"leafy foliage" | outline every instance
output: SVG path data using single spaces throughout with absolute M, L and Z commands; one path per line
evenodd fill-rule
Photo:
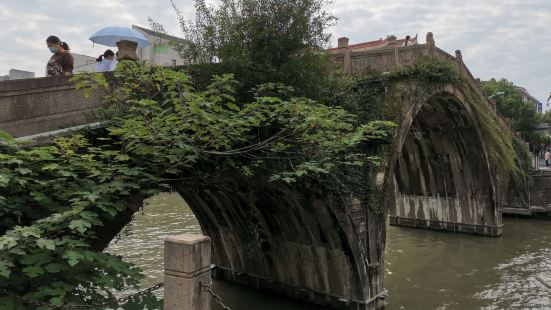
M 498 188 L 510 188 L 511 192 L 516 192 L 521 199 L 526 197 L 526 185 L 529 180 L 530 164 L 530 157 L 524 144 L 514 133 L 503 120 L 490 109 L 486 101 L 477 90 L 472 89 L 469 84 L 449 62 L 428 58 L 420 58 L 414 65 L 387 72 L 374 72 L 350 79 L 344 95 L 339 98 L 341 104 L 350 112 L 358 115 L 359 119 L 368 121 L 379 119 L 389 120 L 401 124 L 404 116 L 403 112 L 404 93 L 411 93 L 411 87 L 408 83 L 415 82 L 417 86 L 414 91 L 416 100 L 423 102 L 427 101 L 433 89 L 442 85 L 451 84 L 456 86 L 463 92 L 474 111 L 478 122 L 483 130 L 483 138 L 488 147 L 492 173 L 499 184 Z M 376 153 L 383 158 L 392 158 L 389 154 L 395 150 L 384 147 Z M 368 191 L 367 196 L 373 197 L 380 193 L 384 195 L 385 191 Z M 367 189 L 373 184 L 363 184 L 362 188 Z M 371 204 L 375 206 L 380 205 L 382 198 L 377 202 Z
M 99 227 L 127 208 L 128 195 L 139 189 L 147 190 L 154 181 L 154 177 L 148 174 L 141 168 L 128 166 L 128 157 L 121 152 L 91 146 L 84 137 L 77 135 L 69 138 L 59 138 L 53 145 L 26 150 L 13 146 L 3 146 L 0 158 L 0 218 L 0 278 L 0 288 L 36 300 L 46 301 L 53 304 L 93 302 L 115 304 L 115 297 L 106 288 L 119 290 L 128 286 L 137 286 L 141 277 L 138 269 L 109 254 L 96 252 L 89 246 L 95 239 L 94 227 Z M 2 297 L 0 303 L 2 309 L 18 309 L 18 300 Z
M 342 108 L 327 106 L 306 98 L 292 96 L 293 89 L 276 83 L 261 85 L 255 89 L 256 96 L 249 102 L 237 101 L 235 89 L 237 83 L 232 75 L 215 76 L 203 92 L 194 90 L 190 77 L 184 73 L 153 66 L 122 61 L 114 75 L 117 88 L 111 89 L 102 75 L 81 75 L 74 78 L 77 86 L 87 92 L 101 89 L 107 93 L 106 102 L 111 120 L 91 136 L 79 135 L 56 139 L 51 146 L 20 148 L 7 134 L 0 135 L 0 276 L 0 288 L 28 298 L 60 305 L 89 303 L 117 305 L 113 293 L 129 286 L 137 287 L 141 276 L 139 269 L 107 253 L 98 253 L 95 244 L 102 227 L 125 212 L 131 197 L 139 193 L 147 196 L 169 187 L 172 182 L 190 182 L 221 171 L 229 171 L 247 176 L 255 175 L 266 176 L 266 181 L 292 183 L 300 179 L 312 177 L 338 178 L 343 167 L 359 167 L 376 162 L 378 158 L 357 150 L 365 149 L 365 144 L 387 138 L 392 134 L 392 123 L 375 121 L 363 123 Z M 18 300 L 10 297 L 0 297 L 1 309 L 24 309 Z M 140 302 L 149 303 L 154 308 L 156 299 L 149 293 Z M 124 308 L 136 307 L 136 303 L 127 303 Z
M 298 94 L 307 96 L 314 99 L 321 99 L 321 93 L 331 79 L 332 62 L 327 52 L 330 35 L 324 31 L 334 23 L 336 18 L 324 10 L 327 0 L 223 0 L 216 6 L 209 6 L 205 0 L 195 0 L 196 13 L 194 21 L 185 19 L 178 8 L 172 3 L 183 33 L 184 41 L 173 42 L 183 59 L 189 64 L 217 63 L 222 72 L 235 74 L 242 86 L 241 90 L 248 90 L 259 84 L 271 82 L 278 82 L 295 87 Z M 163 26 L 152 21 L 152 26 L 155 30 L 164 31 Z
M 523 95 L 521 90 L 511 82 L 505 79 L 498 80 L 494 79 L 482 82 L 483 91 L 487 96 L 491 96 L 496 103 L 497 111 L 506 118 L 510 119 L 511 127 L 514 131 L 519 132 L 526 138 L 530 135 L 530 133 L 538 123 L 539 120 L 536 108 L 533 104 L 525 102 L 522 100 Z

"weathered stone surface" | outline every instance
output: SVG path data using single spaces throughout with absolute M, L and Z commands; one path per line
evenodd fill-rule
M 204 176 L 203 181 L 192 186 L 174 184 L 174 188 L 184 197 L 198 218 L 204 233 L 212 238 L 212 262 L 218 266 L 215 276 L 306 301 L 336 308 L 355 309 L 370 309 L 383 305 L 380 299 L 366 306 L 367 301 L 383 292 L 383 261 L 386 233 L 385 214 L 374 215 L 364 204 L 346 197 L 333 197 L 314 184 L 288 185 L 268 181 L 267 177 L 245 178 L 236 173 L 218 171 Z M 478 84 L 462 61 L 459 53 L 454 57 L 437 48 L 431 33 L 426 44 L 401 47 L 391 45 L 381 49 L 359 52 L 349 50 L 347 40 L 342 39 L 333 59 L 351 73 L 364 73 L 370 70 L 387 71 L 414 63 L 422 56 L 443 60 L 454 64 L 465 79 L 462 87 L 450 85 L 436 85 L 420 96 L 418 90 L 424 86 L 413 82 L 405 86 L 401 95 L 404 118 L 397 131 L 395 152 L 388 159 L 391 164 L 375 174 L 374 183 L 377 191 L 388 191 L 388 198 L 378 203 L 390 206 L 391 224 L 499 236 L 502 230 L 501 207 L 515 202 L 503 200 L 507 189 L 497 187 L 489 168 L 487 148 L 470 102 L 466 99 L 463 89 L 471 89 L 480 101 L 484 99 Z M 99 106 L 99 101 L 87 104 L 82 97 L 65 100 L 76 94 L 65 78 L 48 80 L 0 83 L 0 128 L 18 136 L 72 126 L 83 122 L 85 111 Z M 94 249 L 102 249 L 130 219 L 141 199 L 136 196 L 131 199 L 128 210 L 99 231 Z M 203 262 L 186 262 L 183 251 L 167 261 L 167 265 L 191 269 L 207 265 Z M 196 290 L 200 285 L 183 281 L 176 276 L 169 274 L 166 281 L 174 281 L 175 290 Z M 27 94 L 27 88 L 31 89 L 36 95 Z M 43 123 L 44 118 L 55 121 Z
M 137 55 L 137 51 L 138 43 L 136 42 L 125 40 L 120 41 L 116 42 L 118 50 L 118 60 L 130 60 L 135 61 L 139 59 Z
M 93 94 L 90 98 L 84 98 L 82 91 L 75 89 L 73 84 L 68 82 L 69 77 L 52 77 L 6 81 L 0 82 L 0 130 L 6 131 L 15 137 L 21 137 L 89 123 L 93 122 L 92 113 L 101 106 L 100 93 Z
M 211 284 L 211 274 L 210 270 L 211 260 L 211 238 L 204 236 L 188 234 L 168 237 L 165 241 L 165 245 L 164 266 L 165 270 L 164 289 L 164 309 L 169 310 L 210 310 L 212 298 L 207 289 Z
M 472 105 L 487 103 L 479 85 L 463 62 L 462 54 L 458 49 L 455 57 L 436 47 L 432 33 L 427 33 L 427 43 L 402 47 L 390 45 L 383 48 L 365 51 L 355 51 L 345 46 L 333 52 L 335 62 L 343 64 L 350 73 L 366 73 L 373 70 L 385 72 L 407 65 L 413 64 L 422 57 L 429 57 L 454 64 L 461 75 L 465 78 L 462 86 L 446 85 L 436 86 L 430 89 L 413 82 L 405 87 L 401 93 L 403 117 L 397 136 L 397 147 L 395 151 L 395 167 L 387 175 L 393 178 L 394 200 L 391 204 L 389 213 L 392 225 L 397 225 L 499 236 L 502 232 L 501 206 L 518 203 L 513 195 L 506 195 L 508 188 L 496 188 L 495 177 L 490 168 L 488 150 L 483 137 L 481 128 Z M 463 90 L 472 91 L 479 102 L 468 102 Z
M 530 189 L 530 205 L 537 206 L 546 206 L 551 203 L 551 176 L 547 175 L 542 175 L 538 176 L 534 176 L 533 184 Z
M 366 231 L 368 216 L 363 206 L 359 204 L 347 204 L 345 200 L 325 194 L 314 183 L 306 187 L 292 187 L 277 183 L 270 183 L 259 178 L 249 180 L 232 177 L 217 176 L 217 179 L 208 180 L 193 187 L 185 186 L 175 188 L 189 204 L 201 225 L 203 232 L 213 239 L 213 263 L 218 267 L 215 273 L 217 277 L 310 302 L 342 309 L 356 309 L 364 306 L 363 302 L 373 296 L 371 292 L 382 291 L 382 275 L 380 271 L 382 256 L 379 246 L 369 247 L 366 241 L 371 238 L 381 241 L 383 230 Z M 384 226 L 384 216 L 378 216 L 373 221 L 373 228 L 377 222 Z M 365 260 L 369 255 L 370 261 Z
M 413 226 L 401 219 L 416 219 L 414 227 L 422 227 L 463 232 L 469 232 L 494 236 L 501 234 L 501 215 L 497 208 L 495 186 L 489 166 L 487 149 L 469 104 L 455 87 L 448 85 L 440 88 L 436 87 L 426 102 L 418 101 L 415 95 L 411 97 L 411 110 L 399 131 L 406 136 L 398 138 L 400 147 L 396 155 L 396 163 L 394 175 L 394 183 L 396 203 L 391 207 L 390 216 L 398 218 L 390 223 L 400 225 Z M 430 222 L 441 222 L 437 226 Z M 408 97 L 407 90 L 403 95 Z

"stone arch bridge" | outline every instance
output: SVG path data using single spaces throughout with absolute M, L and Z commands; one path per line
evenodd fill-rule
M 389 191 L 379 203 L 388 207 L 388 214 L 373 213 L 367 204 L 329 196 L 313 184 L 306 190 L 278 183 L 268 183 L 263 178 L 254 183 L 229 174 L 206 177 L 204 182 L 192 188 L 175 185 L 175 189 L 188 203 L 197 217 L 205 234 L 213 239 L 214 276 L 301 300 L 340 309 L 372 309 L 384 305 L 384 256 L 387 215 L 391 224 L 494 236 L 500 236 L 503 230 L 501 209 L 514 201 L 507 198 L 508 189 L 496 180 L 491 167 L 491 152 L 484 138 L 486 129 L 478 120 L 473 104 L 488 104 L 479 86 L 463 62 L 459 51 L 453 56 L 436 47 L 429 32 L 426 44 L 399 47 L 391 36 L 388 46 L 375 50 L 355 52 L 348 47 L 347 39 L 341 39 L 333 57 L 351 73 L 362 73 L 371 70 L 388 71 L 412 64 L 422 57 L 440 59 L 453 64 L 464 78 L 460 85 L 443 85 L 426 90 L 421 97 L 418 90 L 422 86 L 411 82 L 403 88 L 402 100 L 403 118 L 397 131 L 395 149 L 387 160 L 389 165 L 377 173 L 375 182 L 381 191 Z M 100 106 L 99 95 L 84 100 L 64 76 L 0 82 L 0 128 L 16 137 L 30 136 L 90 123 L 89 115 Z M 128 212 L 111 224 L 111 229 L 103 231 L 96 247 L 102 249 L 131 218 L 132 214 L 141 203 L 139 199 L 131 203 Z

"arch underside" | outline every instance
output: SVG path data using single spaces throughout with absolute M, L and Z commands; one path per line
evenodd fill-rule
M 258 179 L 252 180 L 233 176 L 229 179 L 218 176 L 215 180 L 192 186 L 174 186 L 175 190 L 184 198 L 200 222 L 203 233 L 213 239 L 213 264 L 217 266 L 214 273 L 215 277 L 250 286 L 254 288 L 337 309 L 367 309 L 364 302 L 382 290 L 382 269 L 372 267 L 382 265 L 383 244 L 372 242 L 373 246 L 369 247 L 369 240 L 380 239 L 383 229 L 367 230 L 367 215 L 363 206 L 359 204 L 347 204 L 342 200 L 328 195 L 314 185 L 308 185 L 306 189 Z M 372 223 L 378 222 L 384 228 L 384 217 L 371 218 Z
M 496 205 L 492 177 L 489 168 L 485 147 L 471 110 L 453 94 L 443 92 L 433 96 L 426 102 L 414 107 L 417 111 L 411 122 L 407 135 L 397 155 L 394 167 L 394 193 L 395 203 L 391 204 L 390 213 L 391 225 L 405 226 L 497 236 L 502 232 L 501 216 Z
M 199 222 L 203 233 L 212 239 L 212 262 L 216 267 L 213 272 L 214 277 L 245 285 L 260 290 L 335 309 L 378 309 L 385 301 L 372 297 L 383 291 L 383 256 L 385 241 L 385 216 L 371 214 L 363 204 L 350 202 L 326 193 L 322 188 L 314 184 L 304 184 L 300 186 L 291 186 L 259 177 L 252 179 L 240 177 L 238 173 L 205 177 L 203 183 L 172 184 L 174 190 L 184 198 Z M 129 200 L 129 208 L 96 233 L 99 238 L 92 246 L 97 250 L 102 250 L 132 218 L 132 214 L 138 210 L 144 197 L 137 195 Z
M 364 204 L 354 203 L 343 197 L 333 197 L 316 184 L 288 185 L 269 181 L 266 177 L 244 178 L 239 173 L 219 172 L 214 175 L 206 175 L 201 182 L 171 185 L 184 198 L 198 219 L 204 234 L 212 238 L 214 273 L 216 277 L 308 302 L 315 303 L 337 309 L 376 309 L 384 302 L 374 297 L 383 292 L 383 261 L 386 231 L 385 214 L 373 215 Z M 489 172 L 487 156 L 475 119 L 463 103 L 450 93 L 443 92 L 422 103 L 408 104 L 414 113 L 403 135 L 396 138 L 403 143 L 394 155 L 392 177 L 394 188 L 389 211 L 391 224 L 475 233 L 495 236 L 501 234 L 501 216 L 495 203 L 492 177 Z M 101 234 L 108 243 L 130 219 L 133 208 Z M 386 206 L 389 201 L 385 199 L 382 203 Z

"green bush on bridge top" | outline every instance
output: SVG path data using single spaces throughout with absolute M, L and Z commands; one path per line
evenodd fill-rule
M 392 124 L 388 122 L 371 122 L 359 125 L 357 117 L 341 108 L 327 106 L 305 98 L 291 96 L 292 89 L 278 84 L 267 84 L 256 89 L 257 96 L 250 102 L 236 101 L 235 81 L 232 75 L 215 76 L 205 91 L 194 90 L 190 79 L 185 73 L 131 62 L 122 62 L 115 74 L 117 89 L 110 89 L 102 76 L 95 74 L 74 77 L 78 86 L 89 91 L 104 87 L 107 92 L 106 128 L 95 131 L 58 139 L 49 146 L 21 148 L 4 135 L 0 137 L 0 309 L 30 309 L 34 307 L 22 303 L 21 299 L 6 295 L 5 291 L 31 299 L 57 305 L 93 303 L 99 308 L 116 305 L 115 292 L 130 287 L 137 287 L 142 276 L 139 269 L 110 254 L 97 252 L 97 230 L 125 211 L 128 201 L 138 193 L 146 197 L 163 190 L 169 190 L 172 183 L 194 182 L 210 172 L 229 171 L 247 176 L 254 175 L 266 176 L 266 181 L 293 183 L 297 180 L 322 175 L 329 179 L 339 177 L 338 171 L 349 166 L 357 167 L 374 162 L 377 158 L 358 151 L 364 143 L 380 140 L 391 135 Z M 130 309 L 141 302 L 141 307 L 156 308 L 154 295 L 147 294 L 122 308 Z

